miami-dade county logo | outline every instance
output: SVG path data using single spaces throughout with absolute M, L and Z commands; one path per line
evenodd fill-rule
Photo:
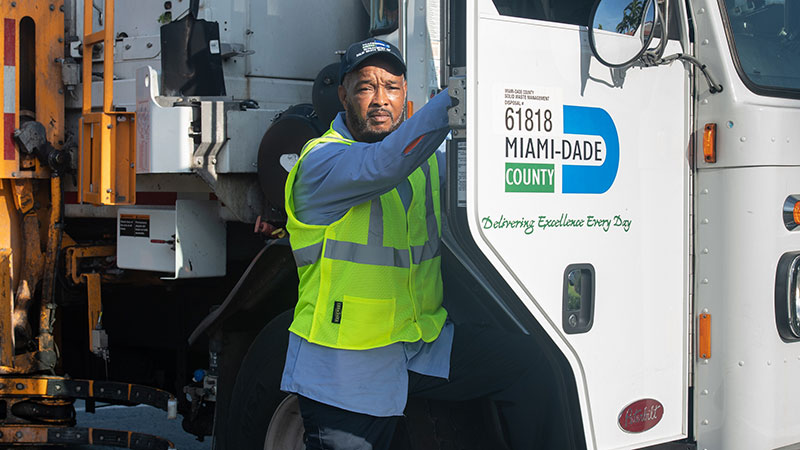
M 536 136 L 505 134 L 505 158 L 523 162 L 506 162 L 504 174 L 505 192 L 530 192 L 555 193 L 558 185 L 562 194 L 601 194 L 607 192 L 615 181 L 619 165 L 620 154 L 618 133 L 612 118 L 603 108 L 563 105 L 563 135 L 556 134 L 553 128 L 554 114 L 548 109 L 506 108 L 506 128 L 513 133 L 515 129 L 537 131 Z M 541 161 L 536 163 L 526 162 L 531 160 Z

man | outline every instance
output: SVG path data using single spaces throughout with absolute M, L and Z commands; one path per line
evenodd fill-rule
M 403 121 L 407 90 L 404 61 L 395 46 L 376 39 L 370 39 L 351 45 L 342 57 L 339 97 L 346 111 L 336 117 L 327 133 L 307 143 L 286 184 L 287 227 L 298 268 L 300 284 L 281 389 L 298 394 L 304 423 L 307 449 L 389 449 L 398 417 L 402 415 L 409 394 L 458 401 L 487 395 L 501 403 L 513 449 L 535 448 L 542 440 L 536 426 L 547 426 L 542 405 L 549 403 L 548 389 L 539 389 L 535 381 L 542 359 L 528 337 L 451 323 L 443 306 L 440 267 L 440 240 L 441 234 L 440 177 L 444 170 L 436 151 L 448 133 L 447 109 L 451 102 L 446 90 L 436 96 L 410 118 Z M 497 346 L 511 350 L 498 353 Z

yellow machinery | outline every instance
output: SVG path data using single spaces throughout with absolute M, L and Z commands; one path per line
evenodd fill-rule
M 64 57 L 64 0 L 40 1 L 2 1 L 0 5 L 3 35 L 0 56 L 4 63 L 2 75 L 3 97 L 2 137 L 0 147 L 0 414 L 0 445 L 65 444 L 111 444 L 118 447 L 166 449 L 173 445 L 160 438 L 135 433 L 75 427 L 73 403 L 76 398 L 96 399 L 148 404 L 165 409 L 173 409 L 174 399 L 165 391 L 124 383 L 76 380 L 55 376 L 58 360 L 58 350 L 54 290 L 58 256 L 62 248 L 68 247 L 65 266 L 75 284 L 87 284 L 90 349 L 104 358 L 104 336 L 101 329 L 100 273 L 81 273 L 79 261 L 85 258 L 102 258 L 115 255 L 114 245 L 78 246 L 62 230 L 62 174 L 71 166 L 64 129 L 64 90 L 61 65 Z M 84 52 L 91 56 L 93 46 L 102 45 L 105 52 L 103 106 L 99 111 L 92 110 L 91 83 L 84 83 L 79 159 L 79 195 L 82 202 L 108 205 L 131 204 L 135 202 L 134 113 L 113 112 L 113 1 L 106 0 L 107 15 L 104 30 L 91 30 L 92 0 L 86 0 Z M 92 78 L 92 58 L 84 58 L 83 74 L 85 81 Z

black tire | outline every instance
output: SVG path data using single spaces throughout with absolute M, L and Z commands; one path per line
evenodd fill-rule
M 241 364 L 231 396 L 230 412 L 228 416 L 225 437 L 226 449 L 257 450 L 263 449 L 266 432 L 274 411 L 287 394 L 279 390 L 288 344 L 288 329 L 293 317 L 293 311 L 289 310 L 273 318 L 258 334 L 249 348 Z

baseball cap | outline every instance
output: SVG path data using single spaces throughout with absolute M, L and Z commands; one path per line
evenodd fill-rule
M 393 63 L 398 64 L 405 76 L 406 72 L 406 66 L 398 48 L 391 44 L 382 40 L 373 38 L 370 38 L 350 45 L 345 53 L 341 56 L 340 73 L 340 85 L 343 81 L 345 75 L 358 67 L 361 63 L 369 58 L 376 56 L 380 56 L 385 58 Z

